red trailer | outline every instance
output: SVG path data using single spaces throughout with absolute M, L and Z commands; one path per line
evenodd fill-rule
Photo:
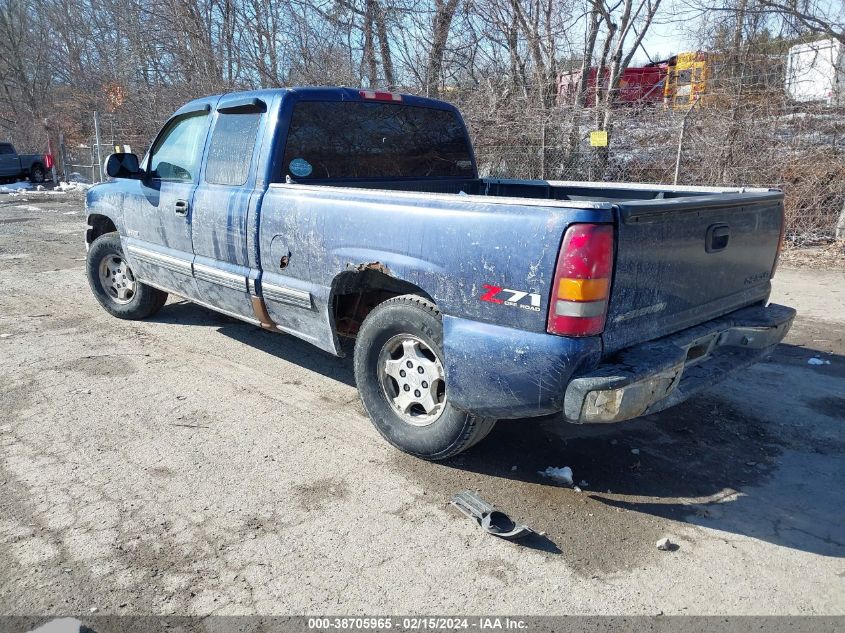
M 667 71 L 666 63 L 657 63 L 641 67 L 630 67 L 625 70 L 619 83 L 617 104 L 632 105 L 648 103 L 663 103 L 663 87 Z M 576 89 L 581 76 L 581 70 L 559 75 L 557 83 L 557 96 L 559 105 L 569 105 L 573 103 Z M 595 103 L 595 95 L 597 68 L 591 68 L 589 72 L 587 92 L 585 106 L 592 107 Z M 604 77 L 606 82 L 610 70 L 605 68 Z

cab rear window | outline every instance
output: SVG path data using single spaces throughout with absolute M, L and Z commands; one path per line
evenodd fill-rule
M 450 111 L 388 103 L 330 102 L 302 102 L 295 105 L 286 144 L 281 180 L 288 176 L 296 181 L 323 179 L 407 178 L 473 177 L 473 171 L 469 141 L 457 115 Z

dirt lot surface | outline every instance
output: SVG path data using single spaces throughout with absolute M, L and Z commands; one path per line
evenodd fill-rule
M 816 246 L 808 247 L 790 247 L 783 250 L 781 257 L 781 263 L 786 266 L 797 268 L 807 268 L 845 271 L 845 239 Z
M 82 199 L 74 194 L 0 197 L 0 614 L 156 614 L 413 613 L 844 614 L 845 598 L 845 277 L 841 272 L 780 269 L 773 299 L 799 308 L 799 320 L 773 359 L 674 409 L 638 421 L 603 427 L 575 427 L 553 419 L 502 422 L 487 440 L 459 458 L 433 465 L 403 455 L 384 443 L 365 417 L 354 388 L 350 360 L 330 357 L 290 337 L 268 333 L 173 298 L 155 319 L 129 323 L 110 318 L 91 297 L 84 275 Z M 447 504 L 451 494 L 472 489 L 545 535 L 521 546 L 488 537 Z M 550 466 L 571 466 L 583 492 L 557 486 L 536 473 Z M 658 551 L 654 543 L 665 535 L 680 546 L 675 552 Z

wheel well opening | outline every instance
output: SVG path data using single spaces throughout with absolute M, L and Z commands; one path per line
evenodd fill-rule
M 340 337 L 355 338 L 361 324 L 368 314 L 378 305 L 394 297 L 406 294 L 417 294 L 433 302 L 432 298 L 418 286 L 382 272 L 383 267 L 374 267 L 342 273 L 335 278 L 332 288 L 332 312 L 335 330 Z
M 99 237 L 104 234 L 117 231 L 116 227 L 112 220 L 106 216 L 100 215 L 91 215 L 88 219 L 89 228 L 87 232 L 87 243 L 90 244 Z

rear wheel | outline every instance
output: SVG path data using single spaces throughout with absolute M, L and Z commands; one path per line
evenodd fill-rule
M 31 168 L 29 178 L 31 182 L 36 183 L 43 183 L 45 179 L 46 172 L 44 167 L 38 164 L 36 164 Z
M 449 400 L 442 351 L 442 326 L 439 312 L 434 304 L 416 295 L 404 295 L 389 300 L 376 307 L 363 322 L 356 339 L 354 362 L 356 381 L 364 406 L 377 430 L 394 446 L 413 455 L 430 460 L 444 459 L 462 452 L 482 439 L 492 430 L 495 420 L 475 416 L 455 408 Z
M 133 320 L 144 319 L 156 313 L 166 303 L 167 293 L 147 285 L 137 280 L 124 256 L 118 233 L 112 232 L 98 237 L 90 246 L 86 260 L 86 269 L 89 285 L 95 297 L 104 309 L 115 317 Z

